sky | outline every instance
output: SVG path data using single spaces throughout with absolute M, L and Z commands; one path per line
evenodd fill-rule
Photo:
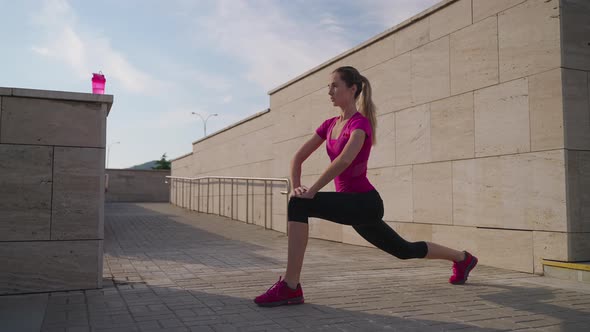
M 204 137 L 202 120 L 192 111 L 207 119 L 207 133 L 211 134 L 269 107 L 269 91 L 430 7 L 441 0 L 165 0 L 101 0 L 0 0 L 0 26 L 3 38 L 0 54 L 0 87 L 12 87 L 81 92 L 91 92 L 91 73 L 102 71 L 107 80 L 105 93 L 114 95 L 114 102 L 107 120 L 107 142 L 110 168 L 125 168 L 160 158 L 165 152 L 169 160 L 191 152 L 191 143 Z

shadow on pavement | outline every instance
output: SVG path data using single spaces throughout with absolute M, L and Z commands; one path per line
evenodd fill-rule
M 71 329 L 99 331 L 103 330 L 114 331 L 282 331 L 443 331 L 466 329 L 470 331 L 498 331 L 495 329 L 484 329 L 471 325 L 449 322 L 405 318 L 338 309 L 327 306 L 308 303 L 302 305 L 262 308 L 255 305 L 245 289 L 240 296 L 210 293 L 201 290 L 154 286 L 143 283 L 130 283 L 105 280 L 106 287 L 102 290 L 56 293 L 50 294 L 49 303 L 44 322 L 43 330 L 49 331 L 66 327 Z
M 147 208 L 138 203 L 110 203 L 105 206 L 105 255 L 114 257 L 159 259 L 181 263 L 203 265 L 210 267 L 250 267 L 258 265 L 281 264 L 281 262 L 272 257 L 260 255 L 255 252 L 265 250 L 265 247 L 242 241 L 235 236 L 235 228 L 242 228 L 251 232 L 253 227 L 259 227 L 234 221 L 223 217 L 203 215 L 204 218 L 215 218 L 215 224 L 208 220 L 199 223 L 198 218 L 199 214 L 195 212 L 181 211 L 182 215 L 172 214 L 167 214 Z M 260 241 L 278 241 L 285 243 L 283 234 L 276 232 L 269 232 L 260 228 Z M 227 255 L 221 255 L 219 251 L 227 252 Z M 151 204 L 145 206 L 155 206 Z M 220 260 L 221 256 L 225 259 Z

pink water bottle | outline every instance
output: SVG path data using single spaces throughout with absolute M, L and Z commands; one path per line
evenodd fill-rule
M 92 82 L 92 88 L 93 94 L 104 94 L 105 88 L 106 79 L 100 70 L 100 72 L 98 73 L 93 73 Z

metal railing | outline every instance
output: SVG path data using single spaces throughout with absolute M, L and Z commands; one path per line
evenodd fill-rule
M 217 215 L 229 217 L 232 219 L 239 219 L 238 210 L 239 194 L 239 186 L 245 184 L 246 190 L 246 223 L 255 223 L 254 217 L 250 218 L 250 214 L 254 209 L 254 199 L 257 195 L 254 192 L 257 183 L 263 183 L 264 189 L 264 223 L 265 230 L 269 228 L 268 222 L 270 219 L 270 227 L 272 230 L 273 222 L 273 191 L 274 183 L 279 182 L 285 184 L 286 190 L 279 193 L 286 196 L 285 204 L 288 205 L 288 199 L 290 191 L 290 180 L 286 178 L 268 178 L 246 177 L 212 176 L 208 176 L 193 178 L 185 177 L 165 176 L 170 182 L 170 203 L 195 211 L 209 213 L 216 213 L 211 208 L 210 200 L 218 199 L 218 204 Z M 222 213 L 222 207 L 227 207 L 225 199 L 228 196 L 225 191 L 227 184 L 231 186 L 229 195 L 230 199 L 230 214 L 226 215 Z M 216 189 L 211 187 L 217 185 L 217 198 L 209 194 Z M 270 214 L 268 211 L 268 197 L 270 194 Z M 201 208 L 201 203 L 204 197 L 205 200 L 203 210 Z M 268 189 L 270 182 L 270 191 Z M 249 192 L 252 187 L 252 193 Z M 234 195 L 234 187 L 236 188 Z

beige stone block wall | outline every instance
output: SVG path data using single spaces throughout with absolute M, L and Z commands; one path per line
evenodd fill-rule
M 414 241 L 425 240 L 476 252 L 482 263 L 522 271 L 541 273 L 540 259 L 575 260 L 589 255 L 583 237 L 588 234 L 587 219 L 586 153 L 590 144 L 590 85 L 587 65 L 586 3 L 578 0 L 446 0 L 269 92 L 271 111 L 266 115 L 248 120 L 229 130 L 194 144 L 193 159 L 187 157 L 176 167 L 180 175 L 186 161 L 192 161 L 191 174 L 288 177 L 291 157 L 324 120 L 339 114 L 329 101 L 326 85 L 333 70 L 342 65 L 355 65 L 371 82 L 378 111 L 377 145 L 372 149 L 368 176 L 385 202 L 385 220 L 403 236 Z M 351 244 L 371 246 L 350 227 L 312 219 L 310 236 Z M 323 144 L 303 165 L 302 184 L 311 185 L 329 164 Z M 238 136 L 268 138 L 269 146 L 245 138 L 240 152 L 232 154 L 234 166 L 226 167 L 227 160 L 217 152 Z M 286 231 L 286 204 L 284 195 L 273 195 L 273 230 Z M 256 129 L 265 130 L 268 136 L 252 134 Z M 322 190 L 333 191 L 335 186 L 331 183 Z M 568 15 L 578 24 L 564 22 Z M 259 149 L 259 156 L 249 149 Z M 204 165 L 198 159 L 211 161 Z
M 562 85 L 562 70 L 558 68 L 546 72 L 530 76 L 528 80 L 529 115 L 530 125 L 530 142 L 532 151 L 537 151 L 564 148 L 564 117 L 562 104 L 563 100 Z
M 412 85 L 410 84 L 412 75 L 411 68 L 412 58 L 410 53 L 406 53 L 384 62 L 371 68 L 366 70 L 364 74 L 370 81 L 372 86 L 374 99 L 375 104 L 379 106 L 380 113 L 382 114 L 406 108 L 412 105 Z
M 476 91 L 474 96 L 475 126 L 475 156 L 480 157 L 529 152 L 530 148 L 529 106 L 528 101 L 528 80 L 524 78 Z
M 428 18 L 424 18 L 418 21 L 417 21 L 410 25 L 405 26 L 394 35 L 395 45 L 394 52 L 394 56 L 397 56 L 412 50 L 429 42 L 430 40 L 430 27 Z
M 108 187 L 105 194 L 105 202 L 169 202 L 171 190 L 169 182 L 166 177 L 170 175 L 170 170 L 141 170 L 119 169 L 107 169 L 106 173 L 108 177 Z
M 450 47 L 451 87 L 451 94 L 454 95 L 496 84 L 499 82 L 498 57 L 498 26 L 497 17 L 493 16 L 472 25 L 450 35 Z
M 500 82 L 505 82 L 556 68 L 561 66 L 559 0 L 529 0 L 498 13 L 498 20 L 500 75 Z
M 194 163 L 193 158 L 193 153 L 188 154 L 172 160 L 171 167 L 171 173 L 178 177 L 189 177 L 191 176 L 190 172 L 192 168 L 196 168 L 200 166 L 198 164 Z
M 11 96 L 3 98 L 3 117 L 0 140 L 6 144 L 22 144 L 68 146 L 79 146 L 104 148 L 106 137 L 106 108 L 100 103 L 83 103 L 78 101 L 43 99 Z
M 473 23 L 478 22 L 482 20 L 491 16 L 496 17 L 496 13 L 497 14 L 508 9 L 526 1 L 527 0 L 496 0 L 492 1 L 486 0 L 472 0 L 473 6 Z
M 449 37 L 450 36 L 446 36 L 411 51 L 411 76 L 412 98 L 413 104 L 421 104 L 450 96 Z
M 450 3 L 450 6 L 445 7 L 440 10 L 433 13 L 429 17 L 430 28 L 429 35 L 430 40 L 433 41 L 441 37 L 448 35 L 453 32 L 468 26 L 472 24 L 472 0 L 460 0 Z
M 53 176 L 52 222 L 51 233 L 51 239 L 59 240 L 90 239 L 103 238 L 104 226 L 104 189 L 105 171 L 104 167 L 105 149 L 87 148 L 54 147 Z
M 430 104 L 431 152 L 432 161 L 438 161 L 460 159 L 473 158 L 475 149 L 474 103 L 473 94 L 472 92 L 448 98 Z
M 564 158 L 561 150 L 496 157 L 473 159 L 453 162 L 453 223 L 457 225 L 530 230 L 567 231 L 566 199 Z
M 0 155 L 2 159 L 0 166 L 0 181 L 1 185 L 0 198 L 0 241 L 19 241 L 50 240 L 51 213 L 53 148 L 48 146 L 35 146 L 4 144 L 0 144 Z
M 397 165 L 404 165 L 427 162 L 431 162 L 431 143 L 430 104 L 424 104 L 424 105 L 396 112 L 395 117 L 395 160 Z
M 113 100 L 113 96 L 52 91 L 6 88 L 0 88 L 0 258 L 3 263 L 0 269 L 0 294 L 11 294 L 101 288 L 102 284 L 102 267 L 104 228 L 104 174 L 106 119 Z
M 395 43 L 394 36 L 390 35 L 381 40 L 377 43 L 372 44 L 355 52 L 348 57 L 348 61 L 356 68 L 360 70 L 365 70 L 390 59 L 395 50 Z M 328 81 L 327 77 L 323 79 L 327 85 Z M 317 80 L 323 80 L 319 76 Z
M 0 259 L 3 263 L 0 269 L 0 294 L 12 294 L 102 288 L 103 240 L 47 241 L 0 242 Z
M 533 237 L 534 273 L 543 273 L 542 259 L 562 261 L 569 261 L 568 248 L 568 234 L 564 232 L 555 232 L 533 231 Z
M 413 198 L 413 220 L 417 223 L 444 224 L 453 224 L 453 193 L 452 162 L 440 162 L 442 163 L 419 164 L 413 166 L 412 190 Z

